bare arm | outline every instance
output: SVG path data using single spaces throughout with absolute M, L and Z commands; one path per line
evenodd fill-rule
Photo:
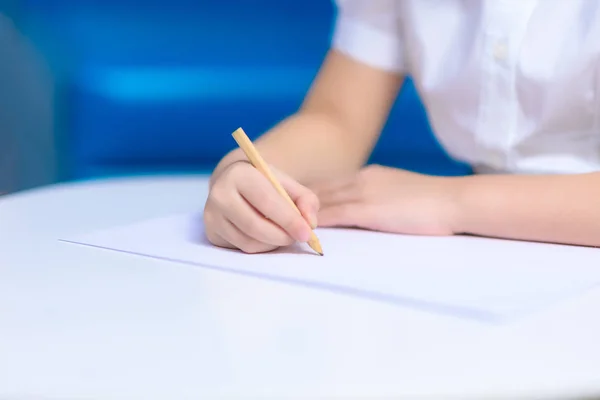
M 372 68 L 356 61 L 332 49 L 327 56 L 311 88 L 298 112 L 280 123 L 257 140 L 256 145 L 262 156 L 271 164 L 290 175 L 302 183 L 310 182 L 316 179 L 326 179 L 357 170 L 366 162 L 376 142 L 403 81 L 402 76 Z M 237 149 L 227 155 L 219 164 L 213 173 L 213 179 L 231 163 L 245 158 L 241 150 Z
M 483 175 L 458 178 L 457 209 L 454 231 L 458 233 L 464 233 L 521 240 L 548 242 L 589 246 L 600 246 L 600 172 L 573 175 Z

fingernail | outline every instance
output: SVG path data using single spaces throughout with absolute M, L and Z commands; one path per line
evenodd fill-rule
M 311 215 L 309 218 L 309 223 L 311 227 L 311 229 L 316 229 L 317 227 L 317 221 L 316 217 Z

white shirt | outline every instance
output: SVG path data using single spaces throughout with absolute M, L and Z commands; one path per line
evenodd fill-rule
M 337 0 L 338 14 L 333 40 L 333 47 L 359 61 L 387 71 L 396 71 L 412 77 L 427 110 L 431 126 L 438 139 L 451 156 L 474 166 L 477 172 L 536 173 L 578 173 L 600 170 L 600 0 Z

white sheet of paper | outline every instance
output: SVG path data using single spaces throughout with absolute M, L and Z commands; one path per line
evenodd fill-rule
M 201 215 L 175 215 L 92 233 L 63 241 L 162 259 L 230 273 L 246 274 L 251 278 L 267 279 L 287 284 L 300 285 L 419 309 L 489 322 L 499 322 L 545 308 L 589 289 L 600 283 L 600 249 L 459 236 L 449 237 L 428 237 L 397 235 L 348 229 L 320 229 L 316 231 L 325 252 L 323 257 L 314 254 L 306 244 L 299 244 L 270 253 L 251 255 L 212 246 L 205 240 Z

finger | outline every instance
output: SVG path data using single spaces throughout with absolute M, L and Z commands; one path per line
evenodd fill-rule
M 370 229 L 373 222 L 371 217 L 372 215 L 371 209 L 364 204 L 365 203 L 355 203 L 346 203 L 328 207 L 322 208 L 319 213 L 319 225 L 322 227 L 353 227 Z
M 318 212 L 320 208 L 318 198 L 313 194 L 311 193 L 300 197 L 296 200 L 296 204 L 302 215 L 311 228 L 314 229 L 318 226 Z
M 208 240 L 214 245 L 218 247 L 229 248 L 238 248 L 233 242 L 241 243 L 243 238 L 239 236 L 246 236 L 248 242 L 252 239 L 240 231 L 239 234 L 232 232 L 230 227 L 231 223 L 222 217 L 212 212 L 207 211 L 210 206 L 210 202 L 205 210 L 204 216 L 205 234 Z
M 236 248 L 246 253 L 250 253 L 251 254 L 265 252 L 273 250 L 279 246 L 263 243 L 247 235 L 238 228 L 229 220 L 223 219 L 219 234 L 228 245 L 222 247 Z
M 308 188 L 286 174 L 275 169 L 275 174 L 279 180 L 281 184 L 289 195 L 294 201 L 307 193 L 312 193 L 312 191 Z
M 309 240 L 311 234 L 311 230 L 309 225 L 302 215 L 280 195 L 274 187 L 265 179 L 249 179 L 241 182 L 239 188 L 239 192 L 244 199 L 261 214 L 277 226 L 294 239 L 298 241 L 305 242 Z M 246 233 L 254 236 L 232 219 L 232 221 Z M 250 224 L 247 220 L 245 224 Z
M 312 190 L 286 175 L 282 173 L 278 173 L 278 176 L 283 187 L 290 196 L 311 228 L 316 228 L 317 224 L 317 216 L 320 205 L 318 197 Z
M 264 214 L 253 205 L 249 203 L 245 197 L 240 193 L 233 198 L 231 206 L 224 210 L 225 217 L 246 235 L 260 242 L 271 245 L 278 246 L 286 246 L 293 243 L 294 239 L 275 222 L 268 220 L 269 216 Z M 290 204 L 286 204 L 288 209 Z
M 203 217 L 204 233 L 209 242 L 216 246 L 221 247 L 231 248 L 233 246 L 220 235 L 219 236 L 218 231 L 221 227 L 223 222 L 222 219 L 217 216 L 218 214 L 212 210 L 213 206 L 210 197 L 207 201 L 204 211 Z
M 211 232 L 209 235 L 208 231 L 206 234 L 210 242 L 215 246 L 223 248 L 227 248 L 231 249 L 238 248 L 218 233 L 216 232 Z

